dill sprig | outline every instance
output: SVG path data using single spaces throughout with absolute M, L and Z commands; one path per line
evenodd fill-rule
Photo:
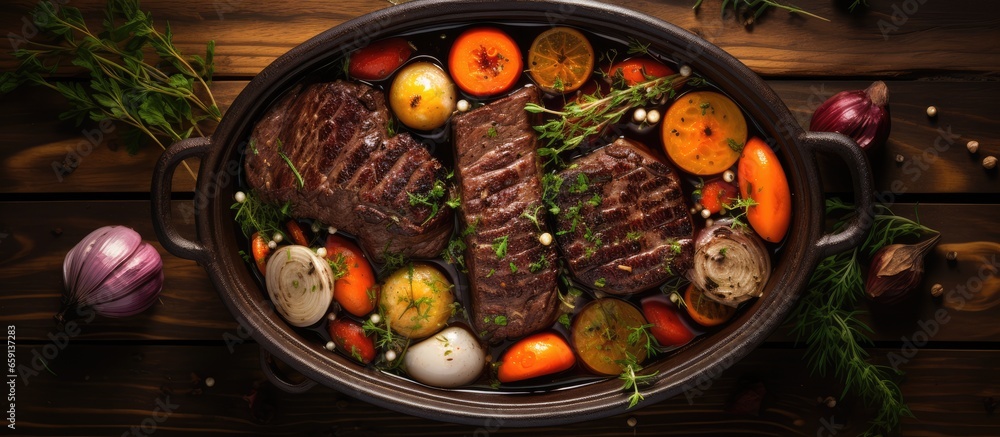
M 752 11 L 752 14 L 747 17 L 745 24 L 750 25 L 759 18 L 766 11 L 773 8 L 786 10 L 791 13 L 795 13 L 805 15 L 825 21 L 830 21 L 830 20 L 804 10 L 795 6 L 785 4 L 770 0 L 723 0 L 721 9 L 724 13 L 727 7 L 731 7 L 734 11 L 739 12 L 742 10 Z M 702 4 L 703 0 L 696 0 L 692 9 L 697 9 Z M 864 0 L 857 0 L 851 8 L 853 10 L 857 3 Z
M 407 351 L 411 341 L 407 337 L 400 336 L 394 333 L 391 328 L 391 318 L 386 316 L 384 306 L 379 304 L 377 314 L 379 316 L 375 322 L 371 317 L 365 320 L 362 325 L 362 329 L 366 335 L 374 336 L 376 349 L 384 351 L 393 351 L 397 356 L 391 360 L 387 359 L 384 353 L 379 356 L 375 363 L 375 367 L 383 370 L 392 371 L 398 369 L 403 361 L 403 357 Z
M 249 237 L 255 232 L 261 232 L 267 240 L 276 233 L 284 234 L 282 223 L 290 218 L 291 203 L 287 201 L 284 205 L 278 206 L 262 201 L 253 189 L 245 192 L 245 198 L 243 202 L 235 202 L 230 208 L 236 211 L 235 220 L 240 226 L 245 236 Z
M 74 120 L 78 125 L 88 118 L 97 122 L 109 120 L 125 123 L 134 129 L 123 135 L 129 153 L 135 153 L 144 140 L 151 140 L 165 150 L 165 144 L 160 140 L 177 141 L 187 138 L 194 133 L 204 136 L 201 125 L 205 121 L 219 122 L 221 113 L 209 87 L 213 70 L 214 41 L 208 41 L 205 57 L 182 55 L 173 42 L 169 24 L 165 25 L 162 33 L 155 28 L 150 14 L 141 10 L 137 0 L 108 0 L 102 25 L 103 31 L 92 31 L 87 25 L 79 9 L 46 1 L 39 2 L 31 15 L 41 34 L 39 38 L 17 40 L 13 54 L 20 63 L 16 70 L 0 73 L 0 94 L 8 93 L 24 83 L 47 87 L 63 95 L 72 105 L 71 109 L 59 115 L 60 120 Z M 89 82 L 56 81 L 50 77 L 67 64 L 86 70 L 90 75 Z
M 665 98 L 674 98 L 677 89 L 690 79 L 680 74 L 648 79 L 631 86 L 625 86 L 621 81 L 617 81 L 611 90 L 605 95 L 598 91 L 592 94 L 582 96 L 576 101 L 569 102 L 560 110 L 549 109 L 534 103 L 527 104 L 525 109 L 532 113 L 544 113 L 554 117 L 543 124 L 533 128 L 540 133 L 539 139 L 546 142 L 547 147 L 539 148 L 538 155 L 548 158 L 548 163 L 561 163 L 559 156 L 562 152 L 574 149 L 590 137 L 599 134 L 607 127 L 617 123 L 634 107 L 647 105 Z
M 880 248 L 900 238 L 918 236 L 935 231 L 912 220 L 894 215 L 889 208 L 879 205 L 873 218 L 873 224 L 863 244 L 849 251 L 830 256 L 820 262 L 809 281 L 808 292 L 804 295 L 790 319 L 795 321 L 792 330 L 798 342 L 805 341 L 807 362 L 810 370 L 823 376 L 830 373 L 844 381 L 844 394 L 853 393 L 878 411 L 865 435 L 873 435 L 896 428 L 902 416 L 913 417 L 902 397 L 901 390 L 894 380 L 902 374 L 893 368 L 873 364 L 868 361 L 869 354 L 864 347 L 873 344 L 867 335 L 873 331 L 857 318 L 862 312 L 853 309 L 864 292 L 862 257 L 872 255 Z M 827 213 L 853 211 L 853 207 L 837 199 L 831 199 L 826 201 Z

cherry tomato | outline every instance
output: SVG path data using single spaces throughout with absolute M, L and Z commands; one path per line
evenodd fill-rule
M 698 201 L 704 208 L 709 210 L 713 214 L 719 213 L 724 206 L 731 205 L 738 195 L 738 188 L 730 183 L 726 182 L 721 179 L 715 179 L 705 183 L 701 190 L 701 195 Z
M 681 346 L 691 341 L 696 335 L 684 323 L 677 309 L 660 300 L 650 299 L 645 299 L 641 305 L 643 314 L 649 322 L 654 325 L 650 328 L 650 332 L 661 346 Z
M 380 80 L 384 79 L 401 66 L 410 56 L 413 50 L 408 41 L 402 38 L 391 38 L 377 41 L 352 53 L 349 60 L 348 73 L 351 77 L 363 80 Z
M 642 56 L 625 60 L 615 64 L 608 70 L 608 75 L 613 78 L 617 77 L 619 70 L 626 85 L 631 86 L 651 79 L 673 75 L 675 71 L 663 64 L 648 57 Z
M 372 337 L 365 334 L 361 324 L 346 317 L 342 317 L 331 321 L 329 325 L 329 333 L 335 345 L 347 354 L 360 362 L 367 364 L 374 360 L 376 353 L 374 341 Z

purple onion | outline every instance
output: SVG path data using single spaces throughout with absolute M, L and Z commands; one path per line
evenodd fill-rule
M 829 98 L 814 111 L 810 125 L 810 131 L 837 132 L 849 136 L 863 149 L 878 146 L 885 143 L 889 135 L 891 124 L 891 119 L 888 104 L 888 89 L 884 82 L 878 80 L 864 90 L 853 90 L 840 92 Z
M 153 305 L 159 296 L 163 283 L 162 260 L 155 248 L 142 240 L 141 236 L 132 229 L 122 226 L 105 226 L 92 232 L 77 244 L 66 256 L 63 267 L 64 284 L 67 291 L 67 303 L 71 306 L 90 307 L 98 314 L 109 317 L 124 317 L 138 314 Z

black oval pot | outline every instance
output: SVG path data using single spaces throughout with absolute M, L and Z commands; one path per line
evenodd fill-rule
M 231 206 L 243 142 L 269 103 L 303 76 L 374 40 L 404 32 L 480 21 L 532 23 L 574 26 L 605 34 L 651 42 L 653 51 L 673 55 L 680 63 L 686 63 L 737 101 L 761 127 L 765 136 L 776 140 L 774 147 L 783 162 L 793 197 L 793 221 L 763 296 L 726 327 L 647 367 L 646 372 L 658 372 L 654 383 L 642 389 L 646 405 L 686 392 L 693 393 L 755 348 L 785 319 L 819 259 L 859 243 L 869 223 L 860 217 L 835 234 L 824 234 L 824 207 L 815 154 L 824 151 L 846 161 L 850 170 L 859 210 L 871 211 L 871 173 L 863 152 L 847 137 L 837 134 L 804 132 L 778 96 L 752 71 L 719 48 L 678 27 L 634 11 L 595 2 L 579 1 L 516 1 L 510 2 L 429 0 L 390 7 L 341 24 L 309 40 L 280 57 L 255 77 L 236 99 L 211 137 L 194 138 L 172 145 L 158 161 L 152 180 L 153 216 L 157 236 L 168 252 L 203 264 L 227 307 L 263 348 L 310 379 L 376 405 L 427 418 L 478 425 L 527 426 L 560 424 L 624 413 L 629 397 L 615 378 L 571 389 L 536 393 L 508 394 L 433 389 L 409 380 L 365 368 L 302 337 L 275 314 L 240 255 Z M 201 158 L 195 197 L 197 240 L 181 237 L 173 226 L 170 211 L 171 178 L 178 164 L 189 156 Z M 291 389 L 309 387 L 301 384 L 287 386 Z

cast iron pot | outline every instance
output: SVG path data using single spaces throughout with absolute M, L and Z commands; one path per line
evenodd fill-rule
M 652 42 L 651 50 L 676 57 L 722 89 L 760 123 L 766 137 L 775 139 L 775 148 L 785 168 L 793 197 L 793 218 L 784 246 L 763 295 L 726 327 L 647 367 L 647 372 L 659 371 L 656 382 L 643 390 L 647 405 L 684 392 L 694 393 L 756 347 L 785 319 L 819 259 L 858 244 L 868 228 L 864 213 L 836 234 L 824 234 L 824 207 L 816 158 L 818 152 L 833 154 L 848 163 L 859 211 L 871 211 L 871 169 L 862 151 L 847 137 L 837 134 L 804 132 L 776 94 L 751 70 L 714 45 L 669 23 L 623 8 L 588 1 L 515 1 L 511 2 L 429 0 L 390 7 L 341 24 L 309 40 L 280 57 L 256 76 L 236 99 L 211 137 L 193 138 L 173 144 L 157 162 L 152 181 L 152 217 L 159 240 L 170 253 L 199 262 L 205 268 L 229 310 L 262 347 L 310 379 L 377 405 L 418 416 L 476 425 L 529 426 L 559 424 L 613 415 L 626 411 L 627 395 L 616 378 L 566 390 L 518 394 L 446 390 L 427 387 L 406 379 L 365 368 L 302 337 L 275 314 L 238 251 L 237 238 L 242 238 L 230 211 L 243 143 L 269 103 L 303 76 L 372 41 L 405 32 L 484 21 L 576 26 L 614 37 Z M 201 159 L 195 198 L 197 239 L 183 238 L 172 224 L 170 204 L 171 180 L 177 164 L 191 156 Z M 291 390 L 310 388 L 310 383 L 291 384 L 275 378 L 277 384 Z

